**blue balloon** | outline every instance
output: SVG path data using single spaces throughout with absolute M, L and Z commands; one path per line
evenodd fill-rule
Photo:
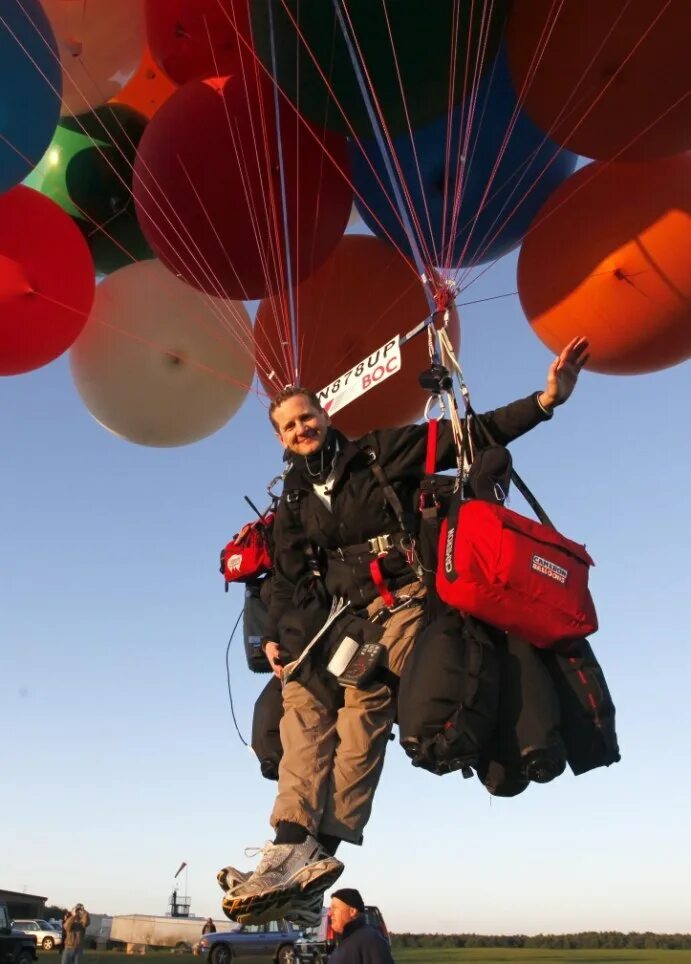
M 17 184 L 29 173 L 42 157 L 51 140 L 59 120 L 62 91 L 62 70 L 56 41 L 49 21 L 39 0 L 2 0 L 0 7 L 0 194 Z
M 501 257 L 519 244 L 537 212 L 554 189 L 575 169 L 578 156 L 560 148 L 519 107 L 509 72 L 506 54 L 503 48 L 480 84 L 474 104 L 469 99 L 439 119 L 393 140 L 395 154 L 403 175 L 396 178 L 406 184 L 418 222 L 413 228 L 415 236 L 423 235 L 422 251 L 429 250 L 434 267 L 449 268 L 480 263 Z M 391 240 L 409 256 L 413 254 L 407 233 L 402 224 L 382 155 L 374 139 L 360 144 L 381 181 L 380 185 L 358 144 L 350 143 L 357 211 L 373 233 L 385 240 Z M 460 207 L 453 195 L 459 172 L 463 172 Z

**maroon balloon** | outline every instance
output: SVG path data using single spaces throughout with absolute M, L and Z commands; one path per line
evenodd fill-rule
M 93 302 L 95 287 L 94 265 L 87 244 L 73 221 L 56 203 L 30 188 L 18 186 L 0 197 L 0 375 L 15 375 L 36 369 L 55 359 L 70 347 L 85 325 Z
M 190 284 L 209 293 L 234 299 L 260 298 L 306 277 L 329 256 L 344 232 L 352 205 L 352 191 L 341 171 L 348 172 L 346 140 L 338 134 L 317 132 L 298 117 L 289 105 L 280 104 L 280 142 L 275 117 L 273 85 L 253 71 L 238 76 L 189 82 L 173 95 L 151 120 L 140 143 L 135 167 L 134 192 L 140 224 L 149 243 L 166 266 Z M 281 170 L 286 193 L 285 214 L 289 244 L 284 243 L 284 213 Z
M 148 41 L 154 59 L 163 71 L 177 84 L 183 84 L 189 80 L 236 73 L 244 50 L 243 41 L 249 42 L 250 35 L 248 5 L 251 0 L 146 0 L 146 14 Z

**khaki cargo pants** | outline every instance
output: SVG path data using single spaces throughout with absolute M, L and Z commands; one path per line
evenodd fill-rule
M 271 818 L 274 827 L 279 820 L 299 823 L 315 836 L 319 831 L 336 837 L 360 845 L 364 828 L 370 816 L 374 794 L 381 774 L 387 744 L 395 716 L 395 700 L 387 684 L 374 683 L 366 689 L 344 688 L 344 706 L 337 711 L 327 708 L 298 682 L 288 682 L 283 689 L 284 714 L 280 726 L 283 755 L 279 769 L 278 792 Z M 381 641 L 386 648 L 386 666 L 399 677 L 414 641 L 424 624 L 424 585 L 414 582 L 398 592 L 415 597 L 416 603 L 388 617 Z M 371 617 L 384 606 L 379 598 L 367 608 Z

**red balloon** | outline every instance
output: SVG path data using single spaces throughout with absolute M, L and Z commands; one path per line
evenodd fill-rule
M 405 334 L 428 316 L 430 311 L 421 282 L 394 248 L 377 238 L 366 235 L 346 235 L 327 262 L 297 288 L 294 293 L 300 351 L 298 362 L 298 381 L 305 386 L 317 392 L 384 345 L 396 334 Z M 430 365 L 426 336 L 420 334 L 402 347 L 402 369 L 334 416 L 333 423 L 350 437 L 357 437 L 374 428 L 401 426 L 416 421 L 423 413 L 429 395 L 420 388 L 417 375 Z M 258 371 L 264 387 L 271 397 L 287 384 L 295 382 L 295 375 L 284 349 L 288 311 L 286 294 L 265 300 L 260 304 L 255 321 L 255 348 Z M 449 319 L 449 334 L 454 345 L 458 345 L 460 334 L 459 318 L 454 308 Z M 274 378 L 267 377 L 273 368 Z
M 513 81 L 526 111 L 553 140 L 575 152 L 595 159 L 642 160 L 679 153 L 691 148 L 691 70 L 689 66 L 689 19 L 691 12 L 688 0 L 597 0 L 532 0 L 514 3 L 507 28 L 507 45 Z
M 56 203 L 30 188 L 18 186 L 0 197 L 0 375 L 15 375 L 36 369 L 55 359 L 70 347 L 85 325 L 93 302 L 95 287 L 94 265 L 87 244 L 73 221 Z
M 246 75 L 189 82 L 174 94 L 153 117 L 140 141 L 135 169 L 134 192 L 140 224 L 149 243 L 166 266 L 190 284 L 213 295 L 241 300 L 261 297 L 303 279 L 327 258 L 345 231 L 352 201 L 352 189 L 339 171 L 349 170 L 346 140 L 338 134 L 319 133 L 299 119 L 291 107 L 280 104 L 280 145 L 275 121 L 273 85 L 259 77 Z M 281 171 L 284 175 L 289 246 L 285 247 Z
M 524 241 L 518 261 L 518 288 L 523 309 L 536 334 L 552 351 L 559 352 L 576 335 L 586 335 L 590 342 L 589 370 L 612 374 L 636 374 L 655 371 L 681 362 L 691 356 L 691 153 L 645 162 L 610 163 L 596 162 L 580 169 L 554 192 L 538 213 Z
M 154 58 L 163 71 L 178 85 L 191 80 L 237 73 L 242 52 L 242 38 L 248 43 L 250 36 L 248 6 L 249 0 L 146 0 L 146 16 L 149 44 Z

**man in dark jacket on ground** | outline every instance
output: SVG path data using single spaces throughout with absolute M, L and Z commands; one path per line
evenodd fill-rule
M 275 397 L 269 412 L 276 433 L 290 458 L 274 526 L 275 541 L 273 587 L 264 651 L 273 670 L 283 681 L 283 716 L 280 726 L 283 755 L 279 769 L 278 792 L 270 821 L 277 835 L 265 848 L 258 867 L 251 875 L 229 867 L 219 872 L 219 881 L 227 893 L 222 906 L 228 916 L 245 924 L 283 917 L 305 926 L 318 919 L 323 892 L 339 877 L 344 865 L 333 855 L 341 841 L 361 844 L 395 716 L 395 682 L 425 621 L 425 589 L 410 536 L 414 526 L 416 492 L 424 473 L 427 432 L 425 424 L 375 431 L 354 443 L 333 428 L 315 393 L 294 385 Z M 327 597 L 347 600 L 351 609 L 382 622 L 383 661 L 377 676 L 365 685 L 339 688 L 331 678 L 339 697 L 303 678 L 290 678 L 284 666 L 298 655 L 290 649 L 286 617 L 295 609 L 297 593 L 318 567 Z M 549 367 L 545 390 L 479 416 L 497 443 L 507 444 L 551 417 L 554 407 L 569 399 L 587 355 L 588 341 L 575 338 Z M 450 422 L 440 422 L 436 468 L 450 469 L 458 463 Z M 310 637 L 298 644 L 298 653 Z
M 368 924 L 364 912 L 366 907 L 358 890 L 350 888 L 343 888 L 332 893 L 330 910 L 332 927 L 336 935 L 341 937 L 337 948 L 329 957 L 329 964 L 394 964 L 389 943 L 378 929 Z

